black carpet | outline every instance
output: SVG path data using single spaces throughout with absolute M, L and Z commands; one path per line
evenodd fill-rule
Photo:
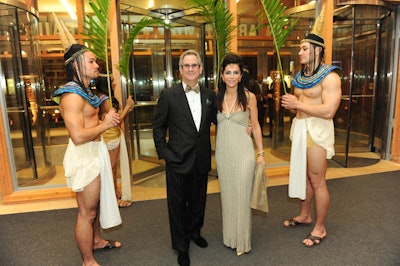
M 400 265 L 400 171 L 329 180 L 328 185 L 331 195 L 331 205 L 327 222 L 328 237 L 319 245 L 312 248 L 305 248 L 300 241 L 311 231 L 312 226 L 288 229 L 282 226 L 282 220 L 297 214 L 299 208 L 298 201 L 287 199 L 287 186 L 269 187 L 268 191 L 270 212 L 266 214 L 254 212 L 253 218 L 252 251 L 248 254 L 238 257 L 234 251 L 225 247 L 222 242 L 220 194 L 213 194 L 208 197 L 205 223 L 202 233 L 209 243 L 209 248 L 203 249 L 191 244 L 190 255 L 193 266 L 200 265 Z M 74 237 L 74 229 L 77 210 L 73 209 L 60 210 L 0 216 L 0 265 L 82 265 L 81 259 Z M 99 252 L 95 252 L 96 260 L 103 265 L 177 265 L 177 256 L 171 248 L 166 204 L 166 200 L 153 200 L 155 201 L 135 202 L 131 208 L 121 209 L 123 225 L 115 229 L 103 231 L 103 237 L 120 241 L 124 244 L 121 249 Z

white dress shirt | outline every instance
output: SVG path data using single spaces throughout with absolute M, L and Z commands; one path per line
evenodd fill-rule
M 199 131 L 201 120 L 201 111 L 202 113 L 201 98 L 200 93 L 201 92 L 197 93 L 193 91 L 188 91 L 190 92 L 185 92 L 186 97 L 192 114 L 193 119 L 197 129 L 197 131 Z M 185 90 L 187 85 L 184 82 L 183 85 L 184 90 Z

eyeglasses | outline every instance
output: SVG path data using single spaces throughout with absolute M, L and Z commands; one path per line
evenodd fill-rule
M 197 64 L 190 64 L 192 65 L 188 64 L 182 64 L 184 65 L 180 65 L 185 69 L 190 69 L 191 68 L 195 69 L 201 65 Z

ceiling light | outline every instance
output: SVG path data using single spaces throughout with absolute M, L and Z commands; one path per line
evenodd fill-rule
M 63 4 L 71 18 L 71 19 L 76 20 L 77 20 L 77 18 L 76 14 L 72 9 L 67 0 L 61 0 L 59 1 Z

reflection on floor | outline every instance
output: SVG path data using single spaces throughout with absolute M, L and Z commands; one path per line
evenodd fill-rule
M 375 153 L 352 153 L 348 162 L 350 167 L 345 168 L 333 160 L 330 160 L 327 175 L 327 179 L 339 178 L 360 175 L 400 170 L 400 164 L 393 163 L 388 161 L 380 160 Z M 138 201 L 160 199 L 166 197 L 165 182 L 165 173 L 159 173 L 149 177 L 139 180 L 133 182 L 132 187 L 132 195 L 133 201 Z M 0 201 L 0 214 L 6 214 L 27 212 L 48 210 L 70 208 L 76 207 L 76 203 L 75 199 L 67 199 L 63 200 L 57 200 L 42 202 L 7 205 L 3 205 Z M 273 172 L 273 168 L 282 165 L 288 165 L 288 161 L 280 159 L 275 152 L 271 152 L 271 150 L 265 149 L 269 152 L 266 169 L 267 174 Z M 288 184 L 288 174 L 273 175 L 268 178 L 268 187 L 274 186 L 283 185 Z M 219 193 L 219 188 L 218 179 L 210 176 L 208 186 L 208 193 Z M 135 160 L 133 163 L 132 168 L 138 171 L 152 167 L 152 163 Z M 63 175 L 63 169 L 58 167 L 56 170 L 60 177 L 51 180 L 52 185 L 66 184 Z M 340 158 L 340 154 L 336 155 Z

